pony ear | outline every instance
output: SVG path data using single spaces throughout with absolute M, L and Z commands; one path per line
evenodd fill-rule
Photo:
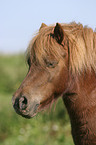
M 40 29 L 38 30 L 40 30 L 48 25 L 44 24 L 46 23 L 42 23 Z
M 64 32 L 62 26 L 58 23 L 56 23 L 56 25 L 54 29 L 54 36 L 56 40 L 59 44 L 62 44 L 62 42 L 64 38 Z

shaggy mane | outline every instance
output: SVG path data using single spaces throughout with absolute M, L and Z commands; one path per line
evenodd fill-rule
M 30 43 L 27 52 L 28 50 L 28 54 L 27 56 L 32 58 L 33 62 L 35 61 L 39 63 L 40 63 L 40 65 L 44 66 L 44 58 L 47 58 L 51 56 L 58 61 L 59 61 L 60 58 L 64 59 L 65 47 L 69 48 L 69 56 L 70 54 L 69 61 L 70 65 L 69 67 L 71 72 L 74 73 L 80 73 L 88 68 L 91 72 L 92 68 L 96 73 L 96 32 L 92 32 L 94 31 L 90 28 L 84 27 L 83 28 L 82 24 L 71 23 L 69 24 L 61 24 L 62 27 L 64 31 L 66 38 L 63 39 L 68 39 L 68 41 L 70 43 L 65 44 L 69 46 L 67 46 L 61 47 L 52 36 L 54 29 L 55 26 L 46 26 L 43 28 L 39 30 L 38 34 L 34 37 Z

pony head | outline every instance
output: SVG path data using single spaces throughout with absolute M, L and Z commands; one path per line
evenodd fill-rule
M 33 117 L 34 116 L 43 109 L 53 102 L 61 95 L 65 92 L 66 92 L 68 84 L 68 38 L 61 25 L 57 23 L 56 26 L 48 26 L 44 24 L 42 24 L 37 35 L 36 35 L 30 43 L 28 49 L 27 60 L 29 67 L 28 73 L 21 85 L 14 95 L 12 101 L 16 112 L 21 115 L 27 118 Z

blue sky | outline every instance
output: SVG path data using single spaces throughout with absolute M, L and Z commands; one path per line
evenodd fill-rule
M 96 0 L 0 0 L 0 53 L 16 53 L 20 52 L 25 51 L 27 47 L 29 42 L 32 38 L 39 28 L 42 22 L 46 23 L 47 25 L 52 24 L 57 22 L 62 23 L 69 23 L 73 21 L 79 22 L 83 24 L 93 28 L 94 30 L 96 26 Z

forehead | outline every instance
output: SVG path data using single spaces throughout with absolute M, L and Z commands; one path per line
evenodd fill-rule
M 45 29 L 41 29 L 41 31 L 39 31 L 39 32 L 31 41 L 27 50 L 27 57 L 32 57 L 30 58 L 38 60 L 41 64 L 43 62 L 44 58 L 49 59 L 54 59 L 59 60 L 61 56 L 65 55 L 65 52 L 63 47 L 59 45 L 56 41 L 52 36 L 52 32 L 53 28 L 51 26 L 50 29 L 47 30 L 47 28 Z

